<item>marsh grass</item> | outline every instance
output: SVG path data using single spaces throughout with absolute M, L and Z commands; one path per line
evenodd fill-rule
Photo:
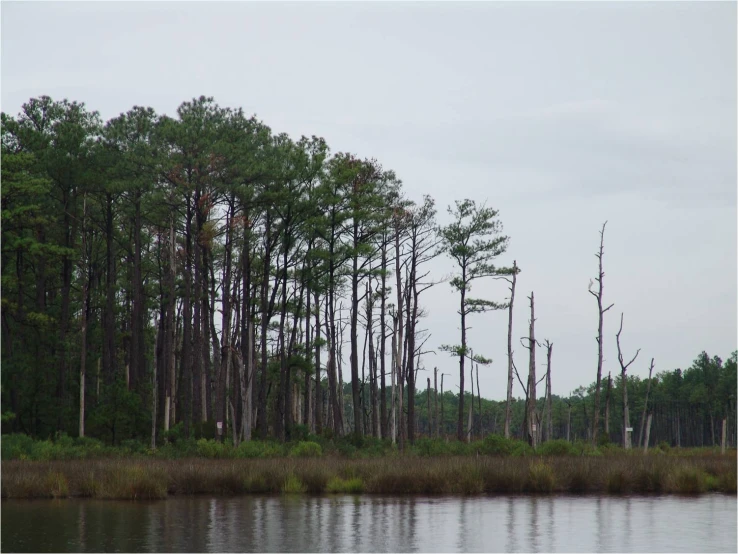
M 628 456 L 528 456 L 520 458 L 493 456 L 445 456 L 425 458 L 401 456 L 349 460 L 338 457 L 304 458 L 243 458 L 215 459 L 192 458 L 179 460 L 133 459 L 34 462 L 30 461 L 4 461 L 2 469 L 2 494 L 3 498 L 82 497 L 118 499 L 152 499 L 175 495 L 303 492 L 313 494 L 340 492 L 387 494 L 516 494 L 520 493 L 637 494 L 672 493 L 696 494 L 708 491 L 736 494 L 736 458 L 732 456 Z

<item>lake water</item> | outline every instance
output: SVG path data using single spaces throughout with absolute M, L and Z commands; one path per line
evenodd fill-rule
M 99 501 L 86 499 L 2 501 L 0 547 L 3 552 L 285 552 L 518 552 L 613 552 L 737 552 L 736 496 L 712 494 L 695 497 L 492 496 L 470 497 L 286 496 L 251 496 L 229 497 L 187 496 L 152 502 Z

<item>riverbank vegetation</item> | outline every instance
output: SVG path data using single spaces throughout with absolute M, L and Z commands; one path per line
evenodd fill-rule
M 444 456 L 481 450 L 473 445 L 491 433 L 525 440 L 532 449 L 551 440 L 588 441 L 594 449 L 613 442 L 688 447 L 736 444 L 736 354 L 723 359 L 702 352 L 688 370 L 668 368 L 644 380 L 626 373 L 627 364 L 613 378 L 602 373 L 601 341 L 615 341 L 615 331 L 603 326 L 602 290 L 604 225 L 600 238 L 598 286 L 589 289 L 598 299 L 600 353 L 595 383 L 565 397 L 552 394 L 552 342 L 546 341 L 546 394 L 537 395 L 533 298 L 530 293 L 529 372 L 519 380 L 526 399 L 515 399 L 511 339 L 515 286 L 525 284 L 525 260 L 504 260 L 510 244 L 497 211 L 478 200 L 460 199 L 450 206 L 447 226 L 438 225 L 433 198 L 408 198 L 399 177 L 375 160 L 348 153 L 332 153 L 321 137 L 293 139 L 238 109 L 224 108 L 205 96 L 183 103 L 172 117 L 139 106 L 106 122 L 83 104 L 44 97 L 30 99 L 16 117 L 2 113 L 2 432 L 45 440 L 23 448 L 21 439 L 11 437 L 10 458 L 48 459 L 160 451 L 162 457 L 188 456 L 231 457 L 235 451 L 289 454 L 295 441 L 316 442 L 323 452 L 368 451 L 360 440 L 371 436 L 372 450 L 406 450 Z M 508 308 L 508 388 L 501 402 L 480 398 L 479 369 L 489 363 L 480 347 L 467 341 L 466 328 Z M 423 329 L 425 289 L 450 284 L 459 296 L 460 343 L 443 345 Z M 455 272 L 447 283 L 428 269 L 436 255 L 452 259 Z M 439 369 L 427 367 L 423 357 L 433 348 L 448 352 Z M 509 280 L 510 298 L 494 298 L 493 279 Z M 452 371 L 459 376 L 459 393 L 443 377 Z M 294 456 L 314 455 L 314 446 L 303 446 Z M 538 321 L 538 337 L 547 336 L 546 321 Z
M 459 457 L 430 457 L 414 462 L 404 456 L 349 460 L 336 457 L 299 459 L 213 460 L 198 459 L 176 460 L 103 460 L 38 462 L 18 461 L 3 462 L 2 483 L 2 498 L 39 498 L 88 497 L 106 499 L 158 499 L 173 495 L 197 494 L 300 493 L 316 494 L 347 493 L 383 494 L 516 494 L 520 493 L 611 494 L 695 494 L 707 492 L 736 493 L 736 457 L 710 454 L 701 456 L 644 456 L 622 455 L 595 456 Z

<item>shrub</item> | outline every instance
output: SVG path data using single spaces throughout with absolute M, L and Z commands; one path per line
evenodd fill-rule
M 282 488 L 282 492 L 287 494 L 294 493 L 304 493 L 307 491 L 307 487 L 303 484 L 297 476 L 292 473 L 290 473 L 285 480 Z
M 241 442 L 235 451 L 235 455 L 240 458 L 264 458 L 281 456 L 283 453 L 283 447 L 275 443 L 265 442 L 254 440 Z
M 481 450 L 483 454 L 490 455 L 510 455 L 513 449 L 513 445 L 514 441 L 512 440 L 496 434 L 487 435 L 482 442 Z
M 197 454 L 203 457 L 212 459 L 233 457 L 233 447 L 229 444 L 203 438 L 197 441 Z
M 340 493 L 359 494 L 364 491 L 364 483 L 359 477 L 344 480 L 339 477 L 333 477 L 326 482 L 325 491 L 329 493 Z
M 33 449 L 34 443 L 33 439 L 29 436 L 24 434 L 11 434 L 9 435 L 3 435 L 0 443 L 1 457 L 3 461 L 8 460 L 25 459 L 30 457 Z
M 554 482 L 554 476 L 550 467 L 542 462 L 537 462 L 530 466 L 527 480 L 525 486 L 526 492 L 544 493 L 548 493 L 553 490 Z
M 314 442 L 306 442 L 298 442 L 291 450 L 289 455 L 292 457 L 300 457 L 304 458 L 309 457 L 320 457 L 322 454 L 322 449 L 320 445 Z
M 414 445 L 411 446 L 410 451 L 420 456 L 441 456 L 450 454 L 451 450 L 445 441 L 432 439 L 424 437 L 416 440 Z
M 512 447 L 510 453 L 511 456 L 516 457 L 522 457 L 531 456 L 535 453 L 533 449 L 527 442 L 519 440 L 513 440 L 512 443 Z
M 554 440 L 547 441 L 540 445 L 536 452 L 538 454 L 545 456 L 564 456 L 576 454 L 576 450 L 570 442 L 562 439 Z
M 297 442 L 310 440 L 309 437 L 309 429 L 307 425 L 301 424 L 294 424 L 291 429 L 291 440 Z

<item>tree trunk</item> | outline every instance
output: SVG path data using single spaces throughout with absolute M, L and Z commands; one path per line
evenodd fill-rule
M 516 278 L 518 270 L 515 260 L 514 262 L 510 291 L 511 291 L 511 296 L 508 311 L 508 340 L 507 344 L 508 362 L 507 391 L 505 413 L 504 434 L 505 438 L 510 438 L 510 427 L 512 412 L 513 371 L 512 343 L 513 310 L 516 282 Z
M 87 272 L 86 217 L 87 213 L 86 206 L 86 195 L 83 202 L 82 255 L 81 273 L 82 283 L 81 335 L 80 371 L 79 416 L 79 437 L 85 437 L 85 389 L 86 369 L 87 347 L 87 318 L 89 286 L 89 282 Z
M 460 377 L 459 394 L 459 407 L 457 427 L 457 438 L 460 442 L 464 440 L 463 431 L 464 399 L 464 363 L 466 355 L 466 310 L 465 305 L 466 287 L 461 289 L 460 311 L 461 323 L 461 334 L 462 338 L 461 351 L 459 358 Z M 466 267 L 462 267 L 462 282 L 467 283 Z
M 605 222 L 600 232 L 601 238 L 599 251 L 596 255 L 599 262 L 599 271 L 596 280 L 598 283 L 598 292 L 593 292 L 590 287 L 589 292 L 596 298 L 598 305 L 598 334 L 597 338 L 598 348 L 598 356 L 597 375 L 595 393 L 594 414 L 592 426 L 591 437 L 592 443 L 596 446 L 600 412 L 600 400 L 601 380 L 603 356 L 603 325 L 604 313 L 612 307 L 612 304 L 603 310 L 603 303 L 602 305 L 604 273 L 602 264 L 604 249 L 604 234 L 607 221 Z
M 649 444 L 650 432 L 653 414 L 649 413 L 647 419 L 645 435 L 645 441 L 643 442 L 644 454 L 647 453 Z
M 530 320 L 528 342 L 529 354 L 528 395 L 526 408 L 527 420 L 527 427 L 528 441 L 531 447 L 537 448 L 538 424 L 536 414 L 536 369 L 535 348 L 536 346 L 535 329 L 534 295 L 532 291 L 530 298 L 531 318 Z
M 610 436 L 610 401 L 611 397 L 612 381 L 610 373 L 608 375 L 607 387 L 606 391 L 605 414 L 605 433 L 609 442 Z
M 552 402 L 551 373 L 551 362 L 553 343 L 547 343 L 547 365 L 546 386 L 547 390 L 546 403 L 547 420 L 546 435 L 546 440 L 552 440 L 553 438 Z
M 380 317 L 380 385 L 381 389 L 380 396 L 380 411 L 381 415 L 380 438 L 384 438 L 388 436 L 387 406 L 386 403 L 386 378 L 385 380 L 386 364 L 385 360 L 386 354 L 386 322 L 385 318 L 386 310 L 386 293 L 387 249 L 387 242 L 383 236 L 381 255 L 381 294 Z
M 654 358 L 652 358 L 649 370 L 649 375 L 647 385 L 647 389 L 644 404 L 643 413 L 641 419 L 638 441 L 638 445 L 643 446 L 643 440 L 644 424 L 646 416 L 651 383 L 652 372 L 654 367 Z M 677 423 L 678 421 L 678 411 L 677 413 Z

